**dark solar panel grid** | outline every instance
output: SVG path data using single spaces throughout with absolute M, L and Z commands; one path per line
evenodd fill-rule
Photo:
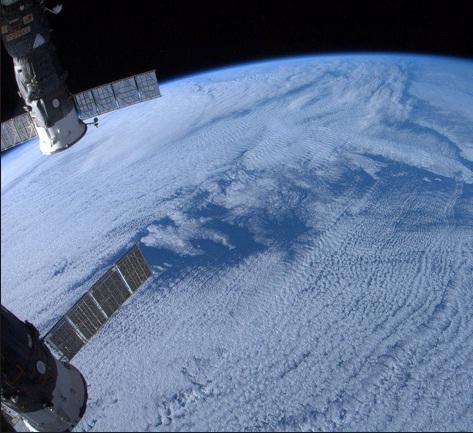
M 107 315 L 110 316 L 127 300 L 130 294 L 124 282 L 118 273 L 112 268 L 90 289 L 90 292 Z
M 96 106 L 91 89 L 77 94 L 73 96 L 79 113 L 79 116 L 83 119 L 90 118 L 98 114 L 97 106 Z
M 107 319 L 90 296 L 90 294 L 86 294 L 67 314 L 69 318 L 79 330 L 83 336 L 89 339 L 95 334 L 106 321 Z
M 93 89 L 91 91 L 97 107 L 98 114 L 100 114 L 115 110 L 119 107 L 118 106 L 111 84 L 107 84 Z
M 70 359 L 82 348 L 85 343 L 78 335 L 70 323 L 63 317 L 54 327 L 50 332 L 46 338 L 69 359 Z
M 159 86 L 156 77 L 155 71 L 151 71 L 136 75 L 135 78 L 136 83 L 141 96 L 141 100 L 145 100 L 155 98 L 160 96 Z
M 134 77 L 131 77 L 112 83 L 113 88 L 117 101 L 118 107 L 123 107 L 135 104 L 140 102 L 140 95 L 136 86 L 135 82 Z
M 133 292 L 137 290 L 151 275 L 151 272 L 139 248 L 135 245 L 126 256 L 125 256 L 117 262 L 117 266 Z
M 10 121 L 2 122 L 1 127 L 1 146 L 2 150 L 13 146 L 16 144 L 21 142 L 20 137 L 18 133 L 12 120 L 8 120 Z
M 19 139 L 21 141 L 26 141 L 37 135 L 32 119 L 29 114 L 25 113 L 14 118 L 12 120 L 18 133 Z
M 90 289 L 57 323 L 45 337 L 48 342 L 70 360 L 82 347 L 88 340 L 94 336 L 110 317 L 131 295 L 135 291 L 151 276 L 151 272 L 139 247 L 135 245 L 127 254 L 118 261 L 116 265 L 107 271 Z

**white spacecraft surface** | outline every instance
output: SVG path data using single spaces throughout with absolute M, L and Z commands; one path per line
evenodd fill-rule
M 50 38 L 50 31 L 43 2 L 36 0 L 1 0 L 1 33 L 3 45 L 13 59 L 15 75 L 21 97 L 34 122 L 39 139 L 39 146 L 43 154 L 50 154 L 67 148 L 76 142 L 85 134 L 86 126 L 79 118 L 74 102 L 65 82 L 67 74 L 60 63 Z

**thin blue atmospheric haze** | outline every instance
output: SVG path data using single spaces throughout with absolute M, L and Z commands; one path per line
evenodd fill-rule
M 344 430 L 471 430 L 473 421 L 473 62 L 442 57 L 361 54 L 281 59 L 215 70 L 163 84 L 163 97 L 101 116 L 99 128 L 89 128 L 85 138 L 65 152 L 44 158 L 33 141 L 2 155 L 1 194 L 2 302 L 17 315 L 32 322 L 44 333 L 132 243 L 139 243 L 155 274 L 73 359 L 89 384 L 89 405 L 77 431 L 128 430 Z

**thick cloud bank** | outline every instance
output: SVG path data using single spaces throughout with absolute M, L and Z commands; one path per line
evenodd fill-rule
M 84 139 L 65 152 L 43 158 L 33 141 L 2 156 L 1 214 L 2 302 L 23 319 L 28 319 L 45 332 L 127 248 L 138 241 L 155 273 L 73 360 L 89 382 L 89 407 L 77 430 L 366 430 L 469 430 L 473 421 L 473 63 L 441 58 L 384 56 L 303 57 L 206 73 L 163 85 L 163 97 L 102 116 L 99 129 L 90 128 Z

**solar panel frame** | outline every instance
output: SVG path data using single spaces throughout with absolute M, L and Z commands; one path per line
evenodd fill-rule
M 105 313 L 110 317 L 131 295 L 125 283 L 119 274 L 112 268 L 91 287 L 90 292 Z
M 67 314 L 67 316 L 79 330 L 84 337 L 88 340 L 105 324 L 108 318 L 99 308 L 98 304 L 96 302 L 92 297 L 90 293 L 87 293 L 81 300 L 72 307 Z
M 135 245 L 130 251 L 130 252 L 118 261 L 116 265 L 127 282 L 130 289 L 134 292 L 151 276 L 151 272 L 141 251 L 138 246 Z
M 97 109 L 97 114 L 103 114 L 118 109 L 119 107 L 111 84 L 106 84 L 95 88 L 91 90 Z
M 137 88 L 136 83 L 133 76 L 112 83 L 113 90 L 115 94 L 117 101 L 118 106 L 121 108 L 138 103 L 141 101 L 140 95 Z
M 98 110 L 91 90 L 87 90 L 74 95 L 74 99 L 79 116 L 82 119 L 87 119 L 92 117 L 98 114 Z
M 36 129 L 29 113 L 24 113 L 24 114 L 14 117 L 12 120 L 18 134 L 19 138 L 22 142 L 26 141 L 32 138 L 37 135 Z
M 7 149 L 13 145 L 13 142 L 10 135 L 8 127 L 6 122 L 2 122 L 1 127 L 1 149 L 2 151 Z
M 66 357 L 70 360 L 83 347 L 85 343 L 65 317 L 62 317 L 54 326 L 45 338 L 46 341 L 51 343 L 56 348 Z
M 156 98 L 161 96 L 157 80 L 155 70 L 150 71 L 135 75 L 134 78 L 142 101 L 151 99 Z
M 13 122 L 13 118 L 5 122 L 2 122 L 1 129 L 2 149 L 6 149 L 20 143 L 19 139 L 19 135 Z
M 69 360 L 76 354 L 89 339 L 93 337 L 108 320 L 123 304 L 152 274 L 144 257 L 139 247 L 135 245 L 86 292 L 53 327 L 45 336 L 45 340 L 56 350 Z
M 24 142 L 36 136 L 37 134 L 33 121 L 29 113 L 24 113 L 1 123 L 1 150 L 5 150 L 16 145 Z

